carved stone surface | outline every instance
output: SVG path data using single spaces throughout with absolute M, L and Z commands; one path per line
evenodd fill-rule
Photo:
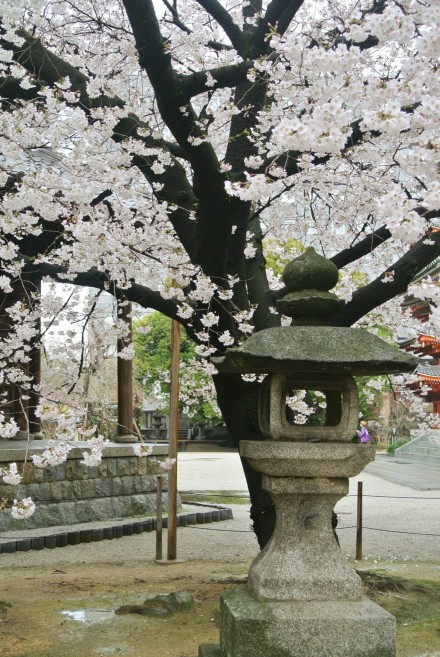
M 304 290 L 306 291 L 292 292 L 287 294 L 277 302 L 277 310 L 282 314 L 293 317 L 291 324 L 293 325 L 313 324 L 322 325 L 329 322 L 332 316 L 346 304 L 333 293 L 313 290 Z
M 283 372 L 320 373 L 346 373 L 354 375 L 371 375 L 387 373 L 395 373 L 414 370 L 417 364 L 417 358 L 389 345 L 379 338 L 365 330 L 342 327 L 322 326 L 283 326 L 262 330 L 252 336 L 236 349 L 228 349 L 225 356 L 211 359 L 220 372 L 259 373 Z
M 279 478 L 264 476 L 263 487 L 270 493 L 276 508 L 276 526 L 270 541 L 254 560 L 249 571 L 248 586 L 258 599 L 285 601 L 294 600 L 359 600 L 362 595 L 361 579 L 347 563 L 335 539 L 332 528 L 332 510 L 338 500 L 348 493 L 348 478 Z
M 283 273 L 283 281 L 289 292 L 305 290 L 305 289 L 327 291 L 334 287 L 338 281 L 339 277 L 339 271 L 337 267 L 333 262 L 317 253 L 313 247 L 308 247 L 304 253 L 286 264 Z
M 219 655 L 226 657 L 393 657 L 395 653 L 394 639 L 395 633 L 395 620 L 393 616 L 365 597 L 356 602 L 341 601 L 337 602 L 263 602 L 256 600 L 250 591 L 243 588 L 238 588 L 222 595 L 221 610 L 220 651 L 206 650 L 198 654 L 202 657 Z
M 359 406 L 357 386 L 354 378 L 348 375 L 321 374 L 320 376 L 305 374 L 298 375 L 277 373 L 269 375 L 264 381 L 260 390 L 259 415 L 259 425 L 264 436 L 273 440 L 306 441 L 313 439 L 329 441 L 351 441 L 358 420 Z M 293 425 L 288 421 L 286 413 L 286 398 L 293 390 L 300 390 L 322 391 L 327 396 L 327 423 L 323 425 Z
M 313 443 L 262 441 L 240 441 L 240 456 L 247 458 L 254 469 L 267 474 L 280 477 L 350 477 L 359 474 L 370 461 L 374 460 L 375 452 L 374 446 L 369 444 L 363 445 L 352 443 Z

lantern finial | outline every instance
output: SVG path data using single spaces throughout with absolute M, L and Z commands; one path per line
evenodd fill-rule
M 277 308 L 280 313 L 292 318 L 292 325 L 327 325 L 331 323 L 331 317 L 343 307 L 344 301 L 339 299 L 335 294 L 328 291 L 337 284 L 339 273 L 335 263 L 316 253 L 315 248 L 309 247 L 302 255 L 289 262 L 284 269 L 283 280 L 288 291 L 286 295 L 277 302 Z

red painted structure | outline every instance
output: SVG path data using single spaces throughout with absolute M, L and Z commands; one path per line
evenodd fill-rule
M 440 338 L 424 333 L 420 333 L 417 338 L 411 339 L 405 342 L 401 342 L 399 346 L 406 351 L 410 351 L 421 358 L 420 362 L 417 368 L 417 373 L 418 381 L 410 385 L 411 388 L 416 389 L 422 385 L 428 386 L 429 390 L 426 399 L 433 404 L 433 413 L 440 414 Z

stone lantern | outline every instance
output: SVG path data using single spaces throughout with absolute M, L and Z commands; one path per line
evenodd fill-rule
M 331 326 L 331 319 L 344 303 L 329 291 L 338 281 L 338 270 L 332 262 L 307 249 L 304 254 L 287 265 L 284 272 L 284 282 L 288 292 L 278 303 L 278 312 L 292 318 L 291 326 L 264 329 L 214 361 L 220 372 L 266 374 L 259 400 L 259 422 L 264 441 L 240 441 L 240 453 L 256 471 L 263 473 L 263 486 L 273 498 L 276 510 L 276 526 L 270 541 L 252 563 L 246 587 L 235 589 L 222 596 L 220 646 L 202 644 L 198 657 L 395 657 L 395 618 L 364 596 L 360 577 L 347 563 L 335 539 L 331 524 L 332 511 L 337 501 L 348 493 L 349 477 L 359 474 L 374 457 L 374 446 L 352 442 L 358 422 L 359 412 L 358 390 L 353 375 L 377 375 L 414 370 L 417 360 L 364 330 Z M 286 409 L 287 398 L 296 390 L 305 390 L 307 394 L 321 393 L 326 401 L 324 424 L 292 424 Z

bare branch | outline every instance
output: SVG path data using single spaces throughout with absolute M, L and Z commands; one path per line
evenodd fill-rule
M 358 289 L 353 295 L 352 300 L 347 303 L 345 307 L 333 320 L 333 324 L 339 326 L 350 326 L 367 313 L 406 291 L 408 286 L 420 272 L 440 255 L 440 233 L 434 232 L 423 237 L 406 253 L 371 283 Z
M 386 226 L 382 226 L 368 235 L 363 239 L 351 246 L 343 250 L 331 258 L 330 259 L 339 269 L 357 260 L 371 252 L 383 244 L 392 237 L 391 233 Z
M 67 280 L 65 276 L 67 272 L 64 268 L 52 264 L 40 263 L 35 266 L 30 258 L 25 257 L 23 258 L 27 263 L 24 268 L 23 273 L 29 273 L 36 274 L 42 277 L 47 276 L 54 280 L 59 282 L 88 287 L 94 287 L 100 290 L 106 291 L 112 294 L 119 294 L 128 301 L 134 302 L 145 308 L 150 308 L 158 311 L 183 324 L 182 318 L 177 314 L 178 306 L 173 300 L 165 299 L 158 293 L 145 286 L 133 282 L 129 288 L 121 290 L 110 281 L 106 275 L 98 270 L 93 268 L 85 272 L 78 273 L 74 277 Z
M 266 12 L 259 25 L 254 40 L 255 47 L 259 52 L 263 52 L 267 51 L 269 47 L 265 39 L 271 27 L 276 27 L 277 33 L 281 34 L 285 33 L 295 15 L 302 5 L 305 0 L 272 0 L 267 7 Z
M 221 4 L 218 0 L 196 0 L 217 22 L 222 28 L 228 37 L 231 43 L 236 50 L 238 54 L 242 54 L 244 43 L 243 34 L 240 28 L 233 21 L 229 13 Z
M 181 78 L 182 94 L 187 103 L 191 98 L 208 91 L 223 88 L 231 88 L 242 83 L 247 82 L 247 74 L 254 66 L 254 60 L 248 60 L 238 64 L 225 66 L 211 69 L 208 71 L 202 71 L 190 74 Z M 206 83 L 208 79 L 208 72 L 214 80 L 214 84 L 208 88 Z

